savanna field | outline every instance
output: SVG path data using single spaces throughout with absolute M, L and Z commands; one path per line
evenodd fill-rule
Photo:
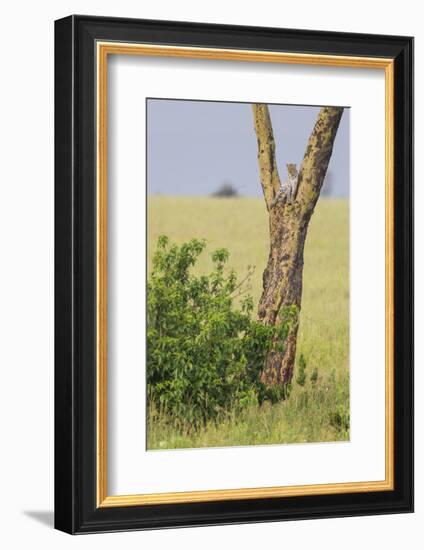
M 160 449 L 241 445 L 341 441 L 349 439 L 349 205 L 345 199 L 320 198 L 310 223 L 304 255 L 303 291 L 296 360 L 296 366 L 290 398 L 275 404 L 264 402 L 261 406 L 253 404 L 241 412 L 230 413 L 222 421 L 210 422 L 203 428 L 196 430 L 175 427 L 166 417 L 150 407 L 148 412 L 147 443 L 149 449 Z M 211 252 L 218 248 L 227 248 L 230 254 L 228 264 L 242 279 L 250 265 L 255 268 L 249 283 L 249 293 L 253 299 L 255 312 L 262 289 L 262 274 L 268 257 L 268 221 L 263 198 L 228 198 L 148 196 L 148 268 L 150 274 L 153 256 L 159 235 L 166 235 L 174 242 L 182 244 L 194 238 L 207 239 L 207 249 L 200 256 L 194 268 L 198 274 L 208 274 L 212 268 Z

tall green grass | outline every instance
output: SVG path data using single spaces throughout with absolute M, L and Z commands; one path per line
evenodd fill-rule
M 303 387 L 295 384 L 288 399 L 273 405 L 266 401 L 261 407 L 252 405 L 240 413 L 231 413 L 219 422 L 208 422 L 204 429 L 193 431 L 190 426 L 181 424 L 177 430 L 166 416 L 152 407 L 148 415 L 148 449 L 164 449 L 206 447 L 213 447 L 317 442 L 344 441 L 349 439 L 349 383 L 347 371 L 336 376 L 334 372 L 331 376 L 319 377 L 315 384 L 309 381 Z

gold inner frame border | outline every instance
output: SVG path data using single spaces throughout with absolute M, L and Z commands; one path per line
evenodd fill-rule
M 97 195 L 96 222 L 97 242 L 96 266 L 97 278 L 97 301 L 96 372 L 97 390 L 96 431 L 97 507 L 138 506 L 156 504 L 186 503 L 265 498 L 386 491 L 394 489 L 394 60 L 390 58 L 380 58 L 243 50 L 97 41 L 96 46 L 97 76 L 96 98 L 97 102 L 97 157 L 96 161 L 97 171 L 96 183 Z M 107 65 L 109 55 L 129 55 L 258 62 L 358 68 L 384 69 L 385 73 L 385 284 L 385 443 L 385 480 L 369 481 L 307 485 L 243 488 L 234 489 L 122 495 L 109 496 L 107 490 L 107 184 Z

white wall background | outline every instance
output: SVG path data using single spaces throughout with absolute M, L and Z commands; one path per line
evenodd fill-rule
M 16 0 L 3 6 L 2 13 L 0 81 L 0 365 L 2 376 L 0 387 L 0 544 L 11 549 L 32 545 L 37 548 L 139 548 L 230 548 L 235 546 L 247 549 L 269 545 L 288 548 L 345 549 L 383 547 L 387 550 L 398 548 L 419 549 L 423 544 L 424 502 L 424 401 L 420 391 L 424 384 L 424 373 L 420 367 L 424 358 L 424 291 L 419 282 L 424 280 L 424 217 L 419 215 L 416 224 L 416 397 L 416 514 L 404 515 L 295 522 L 72 537 L 52 530 L 53 484 L 53 20 L 72 13 L 179 20 L 360 32 L 414 35 L 416 39 L 416 203 L 419 211 L 424 198 L 421 182 L 424 175 L 421 151 L 424 147 L 424 117 L 422 98 L 424 94 L 424 30 L 419 2 L 414 0 L 375 2 L 360 0 L 346 4 L 333 0 L 303 0 L 287 3 L 264 0 L 256 3 L 245 0 L 202 2 L 195 0 L 159 0 L 147 3 L 125 0 L 45 1 L 33 2 Z

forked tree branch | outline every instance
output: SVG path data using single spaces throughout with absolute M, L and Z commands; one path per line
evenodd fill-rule
M 335 138 L 343 112 L 343 107 L 325 107 L 320 109 L 316 123 L 309 139 L 299 173 L 298 187 L 296 199 L 305 213 L 311 215 L 318 199 L 332 153 Z
M 273 133 L 272 125 L 267 104 L 253 104 L 254 123 L 258 144 L 258 161 L 260 173 L 260 179 L 263 191 L 265 202 L 268 210 L 270 210 L 273 201 L 280 188 L 280 180 L 277 167 L 275 152 L 275 143 Z
M 318 199 L 332 153 L 335 138 L 343 111 L 343 107 L 323 107 L 320 111 L 307 145 L 299 173 L 298 187 L 295 200 L 306 214 L 311 214 Z M 258 144 L 258 161 L 260 173 L 260 179 L 267 208 L 269 211 L 281 185 L 277 167 L 275 143 L 270 115 L 267 104 L 253 104 L 254 123 Z
M 253 105 L 255 128 L 258 141 L 258 156 L 261 182 L 265 199 L 269 213 L 270 247 L 267 265 L 263 275 L 263 290 L 258 307 L 258 318 L 266 325 L 278 325 L 281 321 L 280 314 L 287 308 L 295 308 L 298 316 L 301 306 L 303 280 L 304 248 L 309 222 L 320 193 L 331 155 L 336 134 L 343 111 L 343 108 L 327 107 L 320 109 L 316 123 L 309 139 L 301 166 L 295 193 L 287 200 L 278 200 L 278 196 L 284 199 L 285 193 L 279 193 L 280 183 L 276 166 L 274 137 L 268 109 L 266 105 Z M 261 381 L 267 385 L 278 384 L 285 386 L 291 382 L 295 363 L 297 341 L 298 321 L 288 328 L 283 350 L 271 350 L 268 354 L 261 376 Z M 294 183 L 288 180 L 288 186 Z

